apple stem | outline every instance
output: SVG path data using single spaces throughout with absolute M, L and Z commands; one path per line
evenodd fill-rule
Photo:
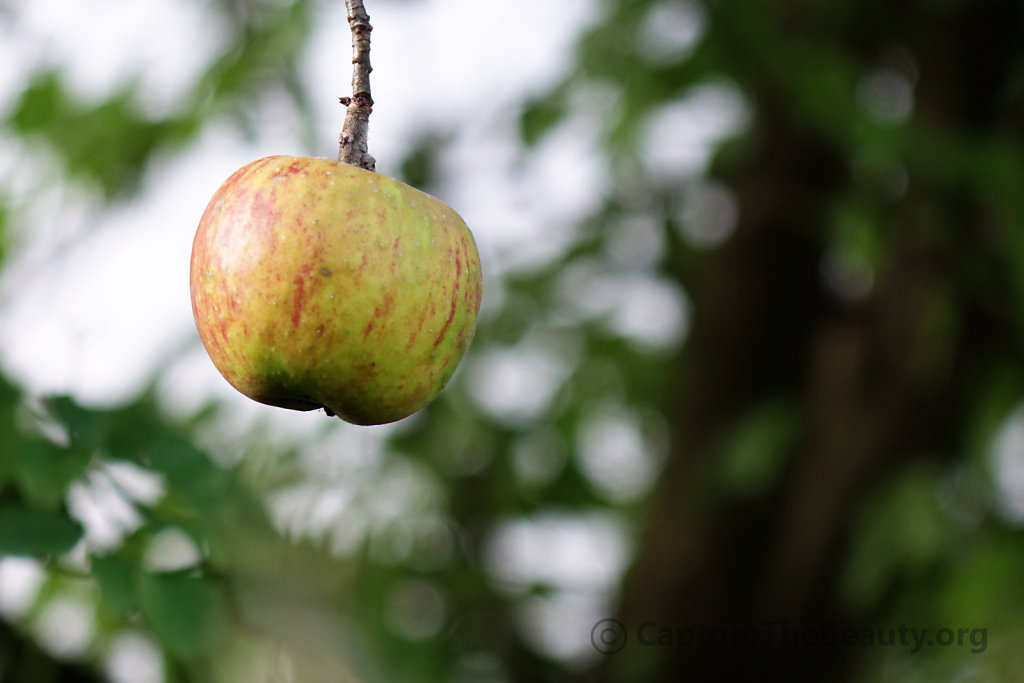
M 362 0 L 346 0 L 347 16 L 352 36 L 353 59 L 352 83 L 353 97 L 343 97 L 338 100 L 348 108 L 339 141 L 338 160 L 372 171 L 375 167 L 375 160 L 368 152 L 368 124 L 373 102 L 370 92 L 369 74 L 372 70 L 369 57 L 370 51 L 370 34 L 372 28 Z

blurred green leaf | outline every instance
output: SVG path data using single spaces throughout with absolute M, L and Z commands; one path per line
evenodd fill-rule
M 312 3 L 307 0 L 298 0 L 290 3 L 269 3 L 255 4 L 245 12 L 233 13 L 229 20 L 236 23 L 233 39 L 197 82 L 191 107 L 204 114 L 204 118 L 222 109 L 234 110 L 244 122 L 252 109 L 247 103 L 250 96 L 275 86 L 288 88 L 288 84 L 309 33 Z M 300 90 L 292 90 L 293 95 L 301 95 Z
M 209 457 L 190 442 L 180 437 L 165 434 L 157 441 L 147 445 L 131 458 L 146 467 L 165 476 L 173 494 L 182 496 L 200 515 L 215 515 L 237 502 L 232 496 L 236 490 L 230 474 L 211 461 Z
M 448 136 L 439 133 L 423 134 L 414 144 L 400 164 L 400 171 L 401 179 L 408 184 L 429 193 L 431 185 L 437 180 L 437 168 L 438 158 L 447 140 Z
M 224 631 L 227 619 L 225 602 L 221 588 L 213 581 L 207 578 L 178 573 L 157 573 L 143 572 L 138 575 L 137 586 L 139 603 L 144 615 L 156 634 L 167 648 L 176 655 L 188 658 L 206 653 L 217 644 Z
M 70 551 L 84 533 L 79 525 L 64 514 L 42 510 L 11 506 L 0 508 L 0 554 L 19 555 L 58 555 Z
M 99 411 L 87 409 L 68 396 L 56 396 L 47 399 L 44 404 L 48 415 L 58 422 L 66 431 L 71 444 L 78 449 L 89 450 L 97 448 L 104 435 L 105 427 L 104 414 Z
M 564 91 L 554 90 L 544 96 L 527 103 L 520 114 L 519 121 L 520 138 L 528 146 L 535 145 L 567 115 L 568 109 L 564 99 Z
M 138 603 L 136 596 L 137 576 L 139 569 L 135 563 L 117 555 L 99 556 L 95 555 L 91 557 L 91 570 L 100 588 L 104 602 L 113 612 L 126 614 L 137 609 Z
M 87 103 L 72 95 L 59 71 L 47 71 L 36 76 L 15 104 L 6 122 L 8 126 L 21 135 L 43 141 L 64 160 L 68 175 L 77 180 L 97 184 L 107 197 L 130 192 L 137 186 L 146 163 L 158 146 L 177 142 L 175 134 L 177 127 L 173 120 L 149 120 L 137 104 L 133 86 L 128 86 L 98 104 Z
M 191 96 L 179 105 L 179 109 L 164 116 L 152 116 L 139 104 L 138 83 L 128 81 L 100 102 L 87 101 L 76 95 L 59 69 L 48 69 L 35 75 L 12 107 L 4 123 L 18 135 L 45 143 L 63 162 L 67 175 L 72 179 L 96 187 L 109 199 L 127 195 L 137 190 L 147 164 L 158 150 L 179 145 L 193 138 L 214 113 L 225 108 L 237 110 L 245 119 L 250 109 L 238 100 L 273 84 L 292 95 L 301 110 L 308 110 L 302 89 L 295 87 L 295 63 L 308 35 L 310 2 L 302 0 L 292 3 L 267 5 L 262 12 L 246 12 L 238 33 L 197 84 Z
M 881 484 L 881 488 L 867 504 L 855 527 L 850 556 L 842 582 L 842 589 L 847 606 L 859 610 L 871 610 L 884 596 L 884 591 L 897 579 L 918 577 L 939 560 L 953 527 L 949 517 L 939 503 L 939 482 L 935 472 L 916 468 Z
M 938 606 L 942 614 L 959 624 L 983 626 L 997 628 L 1009 621 L 1018 621 L 1012 617 L 1024 608 L 1024 590 L 1019 579 L 1024 571 L 1024 548 L 1020 531 L 995 530 L 983 538 L 976 539 L 977 545 L 970 548 L 971 552 L 962 554 L 954 564 L 954 571 L 949 574 L 949 585 L 939 593 L 942 603 Z
M 739 422 L 728 438 L 718 457 L 718 477 L 726 495 L 737 495 L 743 497 L 758 496 L 771 490 L 781 472 L 798 432 L 800 415 L 792 402 L 779 399 L 764 402 L 755 408 Z
M 13 461 L 13 476 L 25 498 L 39 506 L 55 508 L 63 501 L 68 486 L 85 472 L 89 466 L 93 456 L 93 451 L 73 445 L 65 447 L 39 438 L 26 441 L 18 448 Z

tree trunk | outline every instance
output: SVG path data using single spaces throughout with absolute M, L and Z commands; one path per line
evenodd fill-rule
M 993 341 L 967 330 L 948 354 L 933 353 L 928 316 L 934 299 L 952 290 L 980 248 L 977 228 L 983 214 L 977 198 L 926 179 L 928 155 L 909 160 L 910 188 L 893 213 L 885 217 L 889 256 L 866 298 L 851 306 L 827 296 L 821 276 L 834 200 L 852 186 L 847 171 L 851 154 L 838 140 L 815 136 L 788 116 L 783 93 L 767 88 L 754 104 L 758 115 L 744 162 L 722 178 L 735 190 L 742 216 L 734 236 L 714 255 L 700 280 L 684 282 L 694 301 L 695 331 L 683 352 L 671 456 L 655 492 L 634 565 L 624 586 L 619 614 L 627 638 L 621 651 L 600 661 L 604 681 L 843 681 L 857 652 L 831 641 L 836 629 L 850 623 L 833 600 L 846 536 L 866 493 L 913 457 L 950 448 L 964 385 L 957 383 L 979 348 Z M 902 20 L 896 7 L 875 48 L 895 39 L 913 53 L 920 73 L 913 126 L 938 126 L 943 137 L 984 129 L 995 116 L 1020 38 L 1020 4 L 1008 1 L 960 4 L 959 10 Z M 722 446 L 756 407 L 779 400 L 796 407 L 797 437 L 786 452 L 785 466 L 769 491 L 759 496 L 724 496 L 715 474 Z M 846 55 L 873 54 L 860 35 L 847 31 Z M 991 316 L 968 299 L 956 314 L 975 323 Z

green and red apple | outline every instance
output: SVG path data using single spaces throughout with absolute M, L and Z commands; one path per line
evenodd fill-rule
M 482 291 L 480 259 L 471 233 L 462 218 L 445 203 L 397 180 L 347 164 L 322 158 L 275 156 L 254 161 L 233 173 L 215 193 L 202 217 L 193 243 L 190 278 L 192 306 L 199 335 L 217 370 L 241 393 L 261 403 L 296 410 L 325 409 L 349 422 L 366 425 L 388 423 L 408 416 L 431 402 L 447 383 L 473 337 Z

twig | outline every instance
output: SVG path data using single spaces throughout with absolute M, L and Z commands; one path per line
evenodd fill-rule
M 351 98 L 343 97 L 338 100 L 348 108 L 339 142 L 338 160 L 369 170 L 375 170 L 375 160 L 368 152 L 368 123 L 373 103 L 370 92 L 369 74 L 372 70 L 369 57 L 371 25 L 362 0 L 346 0 L 347 16 L 352 36 L 353 59 L 352 84 L 353 94 Z

